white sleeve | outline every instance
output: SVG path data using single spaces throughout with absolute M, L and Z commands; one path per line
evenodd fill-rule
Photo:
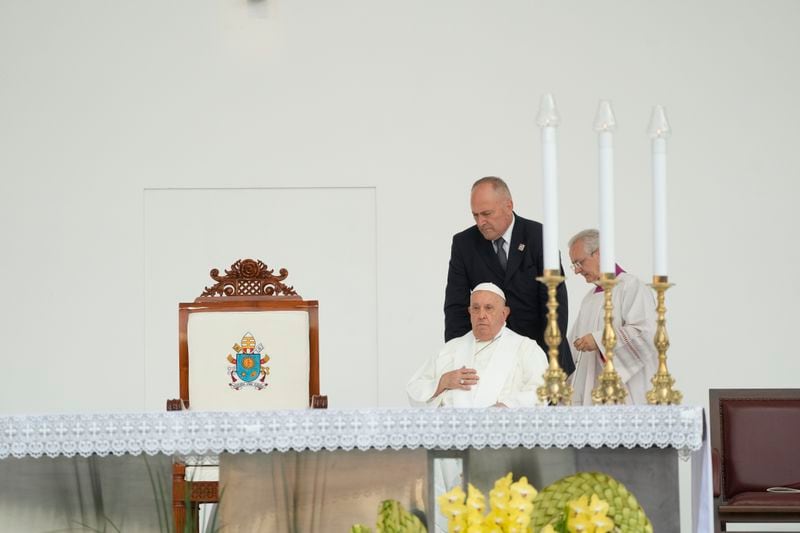
M 509 407 L 530 407 L 540 404 L 537 393 L 537 388 L 543 384 L 543 376 L 548 366 L 545 352 L 533 341 L 524 341 L 518 350 L 516 366 L 512 375 L 507 379 L 497 401 Z
M 428 359 L 415 373 L 409 381 L 406 388 L 409 400 L 411 405 L 417 407 L 438 407 L 442 402 L 447 391 L 442 392 L 439 396 L 432 398 L 437 389 L 442 374 L 452 369 L 454 360 L 453 353 L 445 347 L 440 353 Z

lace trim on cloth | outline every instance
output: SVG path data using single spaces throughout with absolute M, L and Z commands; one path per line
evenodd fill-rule
M 223 453 L 353 449 L 450 449 L 516 447 L 576 447 L 677 448 L 682 455 L 700 448 L 703 440 L 703 412 L 701 407 L 675 406 L 590 406 L 582 407 L 491 408 L 483 409 L 400 409 L 306 410 L 247 412 L 198 412 L 188 411 L 115 414 L 23 415 L 0 417 L 0 458 L 42 457 L 139 454 L 208 455 Z

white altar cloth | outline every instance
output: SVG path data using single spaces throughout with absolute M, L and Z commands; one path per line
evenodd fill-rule
M 410 409 L 294 410 L 259 412 L 161 412 L 98 414 L 20 415 L 0 417 L 0 459 L 6 458 L 141 454 L 202 455 L 248 452 L 388 449 L 451 449 L 515 447 L 611 447 L 671 447 L 683 452 L 699 451 L 703 443 L 703 412 L 701 407 L 681 406 L 591 406 L 587 407 L 559 407 L 464 409 Z

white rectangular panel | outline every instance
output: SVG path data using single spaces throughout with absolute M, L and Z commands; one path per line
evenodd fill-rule
M 145 248 L 145 371 L 146 403 L 147 409 L 163 409 L 165 399 L 178 397 L 178 303 L 192 301 L 215 282 L 208 274 L 213 267 L 222 273 L 236 260 L 246 258 L 260 259 L 278 274 L 282 267 L 290 273 L 285 281 L 306 300 L 319 300 L 320 344 L 320 393 L 328 395 L 330 407 L 377 406 L 376 268 L 375 189 L 369 188 L 252 188 L 248 189 L 147 189 L 144 194 Z M 220 356 L 224 359 L 235 339 L 227 342 Z

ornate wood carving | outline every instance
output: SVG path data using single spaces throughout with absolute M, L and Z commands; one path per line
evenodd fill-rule
M 210 287 L 206 287 L 200 297 L 247 296 L 299 296 L 292 286 L 288 286 L 282 283 L 288 276 L 288 271 L 284 268 L 280 268 L 278 276 L 274 275 L 274 269 L 270 269 L 266 264 L 259 260 L 247 259 L 240 259 L 231 265 L 230 269 L 225 270 L 225 275 L 220 275 L 218 269 L 212 269 L 209 276 L 218 283 Z
M 323 395 L 313 394 L 311 398 L 311 407 L 314 409 L 328 409 L 328 399 L 327 395 Z
M 167 399 L 166 402 L 166 410 L 169 411 L 181 411 L 182 409 L 181 403 L 181 399 Z
M 191 501 L 199 503 L 215 503 L 219 501 L 218 486 L 220 485 L 215 481 L 197 481 L 188 483 L 191 488 Z

